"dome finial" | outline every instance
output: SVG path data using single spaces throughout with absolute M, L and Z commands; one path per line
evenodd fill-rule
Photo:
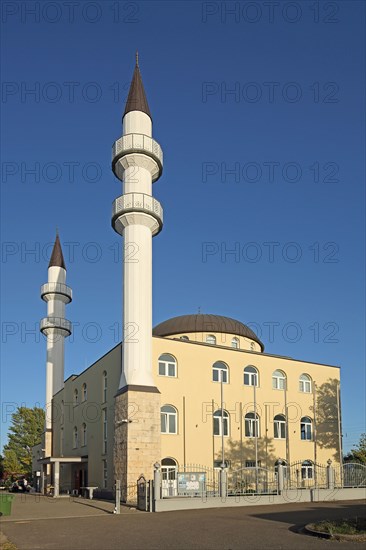
M 137 49 L 135 55 L 136 63 L 136 67 L 139 67 L 139 56 L 138 51 Z

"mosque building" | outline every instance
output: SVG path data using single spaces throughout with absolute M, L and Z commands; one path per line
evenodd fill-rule
M 114 201 L 112 211 L 112 228 L 123 237 L 125 256 L 133 242 L 139 252 L 139 262 L 123 261 L 123 341 L 83 371 L 64 380 L 64 339 L 71 334 L 72 324 L 65 316 L 65 307 L 72 299 L 72 289 L 66 285 L 66 267 L 58 234 L 48 268 L 48 282 L 41 287 L 41 297 L 47 304 L 47 316 L 41 321 L 40 328 L 47 338 L 46 383 L 46 424 L 42 442 L 33 449 L 33 471 L 41 480 L 41 489 L 46 492 L 52 487 L 54 497 L 66 492 L 79 492 L 85 487 L 94 487 L 99 496 L 113 497 L 116 480 L 121 480 L 122 500 L 128 500 L 129 492 L 141 474 L 151 480 L 155 464 L 160 464 L 164 490 L 176 495 L 177 473 L 197 464 L 211 469 L 274 468 L 280 459 L 284 465 L 300 464 L 302 479 L 312 478 L 314 463 L 339 462 L 341 454 L 340 367 L 266 353 L 262 342 L 250 328 L 241 322 L 224 316 L 207 314 L 194 314 L 175 317 L 152 327 L 152 238 L 158 235 L 163 226 L 163 207 L 152 195 L 152 184 L 160 178 L 163 168 L 163 151 L 152 135 L 152 118 L 142 80 L 137 58 L 123 117 L 123 134 L 113 145 L 112 166 L 114 174 L 122 183 L 122 194 Z

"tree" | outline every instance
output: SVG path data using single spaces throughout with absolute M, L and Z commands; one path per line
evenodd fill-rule
M 360 463 L 366 465 L 366 433 L 362 433 L 360 437 L 359 443 L 357 444 L 356 448 L 352 449 L 351 452 L 346 455 L 344 459 L 345 462 L 355 462 Z
M 12 479 L 15 477 L 26 474 L 25 468 L 18 458 L 14 450 L 6 449 L 4 452 L 4 458 L 3 462 L 4 466 L 4 472 L 7 478 L 9 477 Z
M 45 414 L 43 409 L 36 407 L 32 408 L 22 407 L 18 407 L 17 411 L 12 414 L 12 421 L 8 435 L 8 444 L 4 446 L 4 467 L 5 473 L 12 475 L 22 474 L 30 476 L 32 472 L 32 459 L 31 448 L 36 444 L 40 442 L 42 434 L 44 430 Z

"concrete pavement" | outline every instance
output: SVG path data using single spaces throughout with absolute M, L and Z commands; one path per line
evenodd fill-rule
M 335 544 L 338 550 L 344 550 L 359 543 L 337 542 L 317 538 L 298 533 L 305 524 L 323 519 L 332 519 L 365 515 L 365 507 L 363 501 L 354 501 L 290 504 L 272 506 L 183 511 L 154 514 L 132 511 L 124 507 L 120 516 L 113 515 L 113 504 L 100 501 L 85 501 L 83 503 L 68 503 L 67 509 L 79 512 L 84 505 L 85 515 L 77 517 L 51 517 L 25 520 L 33 514 L 16 504 L 18 510 L 11 520 L 2 521 L 2 529 L 10 540 L 21 550 L 127 550 L 154 549 L 165 550 L 237 550 L 245 548 L 257 550 L 310 550 L 333 549 Z M 95 504 L 95 511 L 87 510 L 86 504 Z M 29 508 L 35 507 L 36 503 L 29 503 Z M 58 504 L 49 504 L 49 508 Z

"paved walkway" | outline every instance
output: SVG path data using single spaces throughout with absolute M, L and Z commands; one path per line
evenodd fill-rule
M 185 511 L 153 514 L 133 511 L 123 507 L 121 516 L 113 515 L 113 504 L 100 501 L 92 501 L 68 502 L 60 500 L 51 502 L 45 497 L 41 497 L 42 502 L 15 502 L 14 516 L 2 522 L 2 529 L 7 537 L 21 550 L 134 550 L 241 550 L 245 548 L 252 550 L 331 550 L 348 550 L 362 547 L 357 543 L 347 543 L 325 540 L 298 533 L 304 525 L 312 521 L 364 515 L 365 507 L 363 501 L 351 501 L 320 503 L 289 504 L 272 506 Z M 74 510 L 79 516 L 63 516 L 65 511 Z

